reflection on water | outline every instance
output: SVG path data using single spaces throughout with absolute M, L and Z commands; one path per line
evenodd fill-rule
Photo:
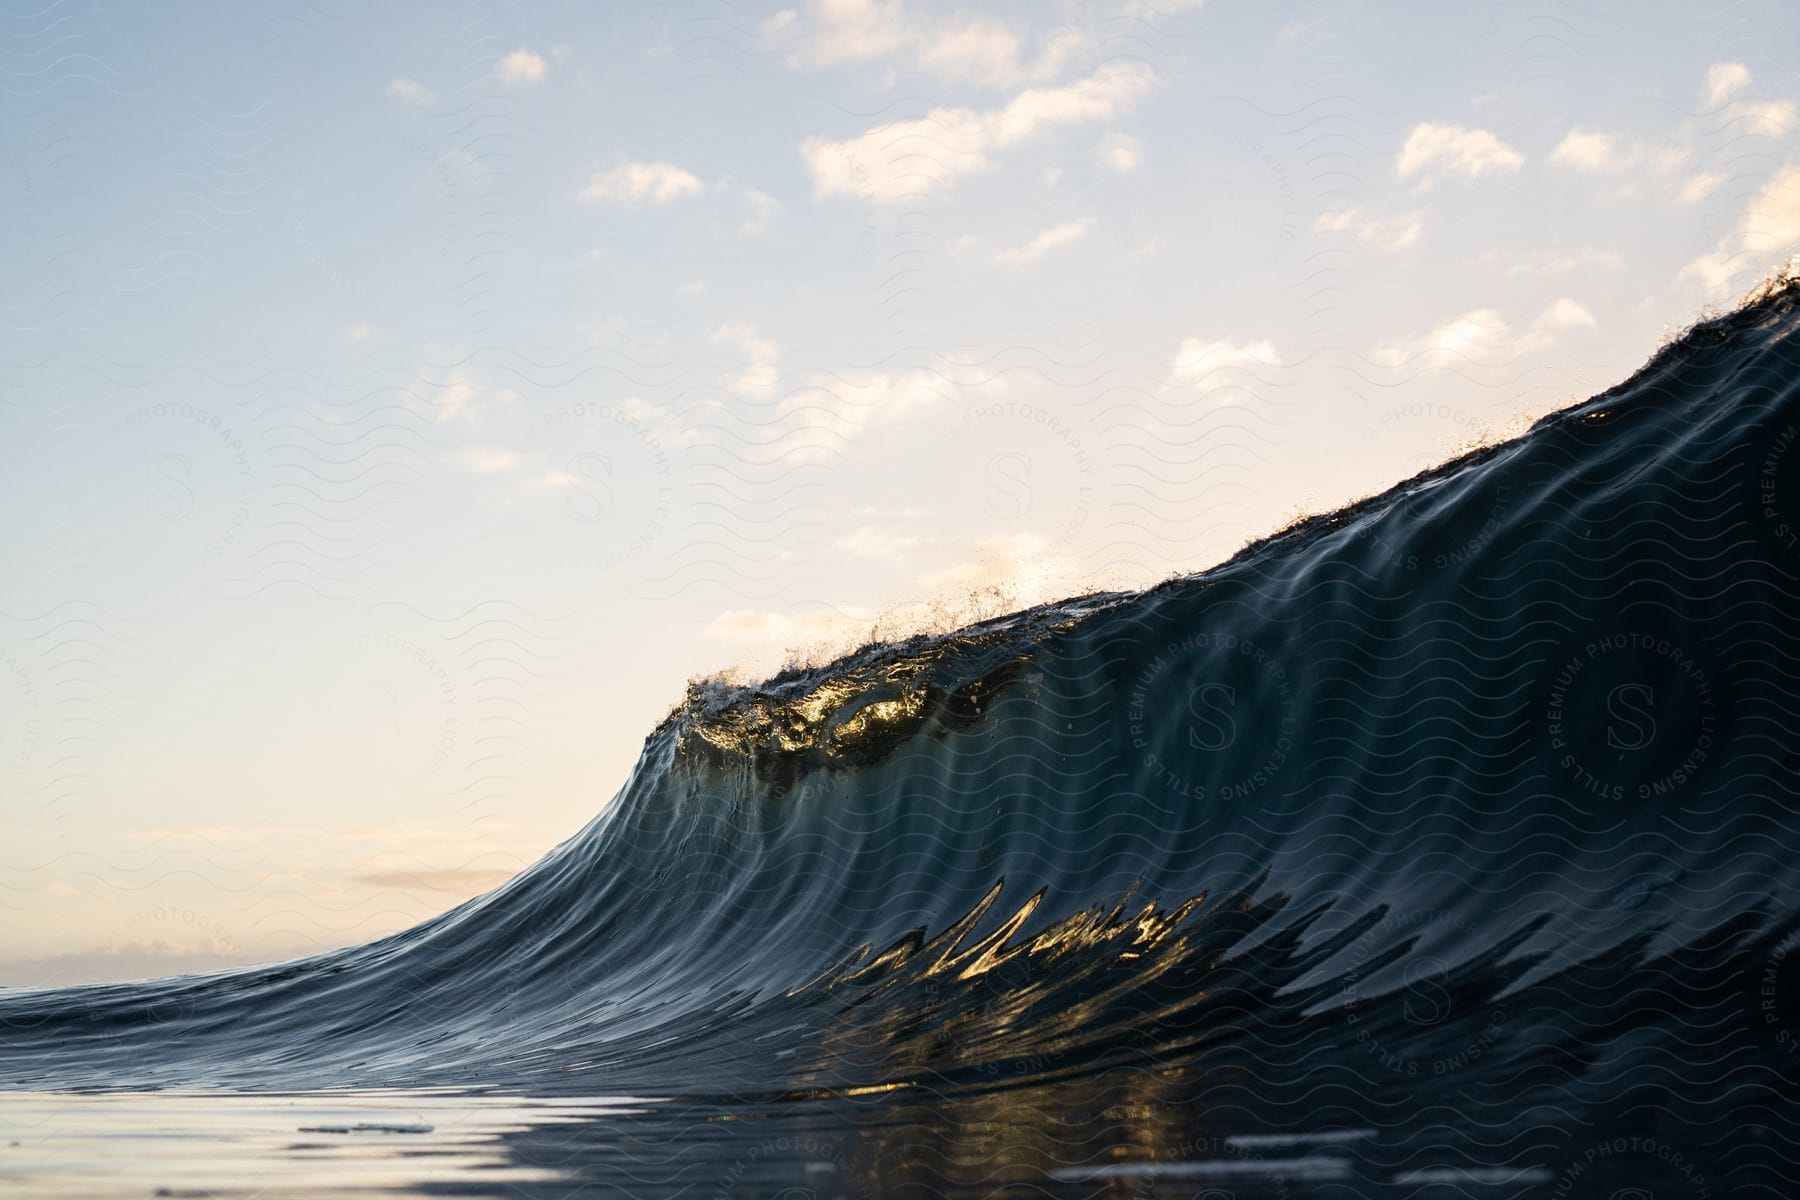
M 1467 1159 L 1468 1129 L 1446 1133 L 1461 1149 L 1366 1127 L 1247 1133 L 1235 1106 L 1209 1107 L 1193 1085 L 1141 1072 L 942 1098 L 910 1093 L 719 1104 L 683 1098 L 546 1098 L 447 1091 L 97 1094 L 0 1093 L 0 1192 L 57 1200 L 151 1197 L 567 1197 L 575 1196 L 847 1198 L 886 1196 L 1187 1197 L 1232 1200 L 1352 1196 L 1612 1196 L 1627 1180 L 1660 1196 L 1709 1196 L 1708 1181 L 1634 1136 L 1600 1156 L 1575 1156 L 1542 1144 L 1492 1146 L 1488 1162 Z
M 0 1093 L 0 1186 L 41 1197 L 414 1196 L 563 1196 L 567 1195 L 861 1197 L 914 1189 L 938 1193 L 1012 1190 L 1066 1196 L 1192 1194 L 1197 1182 L 1229 1179 L 1234 1196 L 1305 1195 L 1310 1184 L 1353 1177 L 1363 1169 L 1352 1155 L 1367 1130 L 1272 1137 L 1179 1134 L 1178 1109 L 1157 1104 L 1154 1077 L 1142 1075 L 1110 1085 L 1019 1089 L 957 1099 L 865 1102 L 856 1097 L 724 1107 L 676 1100 L 535 1098 L 447 1092 L 63 1094 Z
M 50 1198 L 285 1196 L 326 1197 L 385 1195 L 519 1195 L 568 1178 L 555 1162 L 522 1162 L 505 1139 L 531 1128 L 546 1136 L 558 1125 L 633 1111 L 641 1102 L 629 1099 L 538 1099 L 441 1091 L 343 1092 L 288 1094 L 166 1093 L 86 1094 L 0 1093 L 0 1192 Z

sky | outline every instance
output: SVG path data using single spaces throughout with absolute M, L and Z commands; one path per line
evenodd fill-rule
M 788 661 L 1099 587 L 1134 587 L 1207 566 L 1295 518 L 1355 499 L 1618 381 L 1697 315 L 1730 302 L 1800 246 L 1800 13 L 1784 4 L 1694 5 L 1280 5 L 1152 0 L 967 5 L 908 0 L 618 4 L 72 4 L 0 12 L 0 494 L 0 938 L 0 986 L 144 977 L 308 954 L 405 927 L 501 883 L 599 813 L 626 779 L 645 736 L 698 676 L 753 679 Z

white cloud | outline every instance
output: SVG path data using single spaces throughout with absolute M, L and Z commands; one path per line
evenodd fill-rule
M 780 352 L 775 343 L 759 334 L 755 326 L 748 323 L 734 323 L 719 326 L 712 330 L 708 339 L 710 344 L 730 351 L 742 360 L 742 366 L 720 377 L 721 386 L 736 394 L 763 398 L 773 393 L 780 379 Z
M 1379 365 L 1390 367 L 1447 367 L 1467 364 L 1496 365 L 1551 345 L 1564 332 L 1596 325 L 1590 310 L 1566 296 L 1553 302 L 1523 331 L 1515 331 L 1495 309 L 1478 309 L 1461 314 L 1422 335 L 1383 342 L 1376 346 L 1370 358 Z
M 1566 253 L 1541 253 L 1520 255 L 1500 252 L 1488 252 L 1476 260 L 1478 264 L 1491 267 L 1501 267 L 1508 278 L 1532 275 L 1556 275 L 1579 270 L 1619 270 L 1626 266 L 1624 258 L 1616 253 L 1585 248 L 1577 251 Z
M 1228 339 L 1214 339 L 1188 338 L 1181 342 L 1171 368 L 1169 382 L 1175 386 L 1190 387 L 1217 382 L 1223 372 L 1256 367 L 1272 367 L 1280 365 L 1280 356 L 1270 342 L 1241 343 Z
M 947 630 L 1071 592 L 1077 580 L 1071 566 L 1050 556 L 1051 541 L 1041 534 L 1025 532 L 1005 536 L 958 542 L 927 538 L 916 539 L 916 545 L 956 550 L 967 557 L 925 574 L 915 586 L 924 598 L 886 606 L 880 614 L 855 606 L 810 609 L 794 612 L 737 608 L 719 614 L 702 629 L 706 637 L 735 644 L 740 663 L 791 661 L 797 649 L 805 660 L 818 661 L 874 639 L 891 640 L 926 632 Z M 860 530 L 838 542 L 840 550 L 874 554 L 883 549 L 883 535 L 860 536 Z M 915 539 L 895 539 L 901 550 L 915 546 Z
M 728 352 L 730 363 L 718 377 L 719 385 L 735 397 L 771 402 L 771 408 L 757 420 L 760 434 L 780 445 L 781 453 L 793 461 L 815 461 L 834 457 L 871 428 L 900 423 L 941 407 L 951 395 L 972 399 L 997 394 L 1005 389 L 1001 378 L 964 360 L 950 359 L 939 369 L 919 368 L 891 371 L 856 368 L 794 372 L 784 378 L 782 349 L 750 322 L 734 322 L 715 327 L 708 336 L 709 344 Z
M 408 405 L 440 424 L 473 427 L 495 408 L 516 408 L 524 403 L 524 396 L 512 388 L 484 386 L 464 366 L 451 369 L 446 376 L 427 367 L 420 370 L 421 384 L 409 397 Z M 438 346 L 427 346 L 427 353 L 435 355 L 460 352 Z
M 1534 322 L 1533 329 L 1548 333 L 1556 331 L 1596 327 L 1596 320 L 1587 308 L 1570 298 L 1564 297 L 1553 302 Z
M 1741 103 L 1732 107 L 1733 120 L 1746 122 L 1753 133 L 1770 138 L 1779 138 L 1795 127 L 1800 116 L 1793 101 L 1785 100 L 1755 103 Z
M 472 421 L 477 414 L 479 396 L 474 383 L 465 372 L 458 370 L 453 372 L 448 382 L 437 389 L 431 400 L 435 418 L 439 423 L 464 422 Z
M 1710 196 L 1724 180 L 1723 175 L 1712 172 L 1699 172 L 1689 179 L 1678 194 L 1678 200 L 1684 204 L 1696 203 Z
M 376 334 L 374 328 L 366 322 L 357 322 L 349 326 L 346 332 L 347 339 L 353 344 L 360 345 L 368 343 L 375 338 Z
M 971 604 L 979 605 L 979 598 L 991 598 L 999 603 L 986 605 L 1003 611 L 1041 602 L 1067 592 L 1073 581 L 1070 566 L 1051 557 L 1049 539 L 1037 533 L 1026 532 L 979 540 L 970 548 L 975 556 L 925 575 L 919 584 L 928 593 L 946 594 L 964 599 L 963 615 L 980 615 L 969 611 Z
M 673 413 L 636 395 L 627 397 L 613 406 L 626 422 L 635 424 L 667 445 L 682 446 L 689 444 L 699 436 L 699 430 L 682 427 Z
M 648 204 L 662 205 L 700 194 L 706 190 L 706 185 L 692 173 L 671 163 L 660 162 L 627 162 L 611 168 L 596 170 L 579 195 L 584 201 L 638 207 Z
M 1657 144 L 1612 134 L 1589 132 L 1573 127 L 1550 154 L 1550 162 L 1587 174 L 1620 174 L 1629 171 L 1640 176 L 1647 174 L 1664 177 L 1684 167 L 1689 162 L 1690 152 L 1682 147 L 1667 143 Z M 1626 188 L 1627 193 L 1635 190 L 1635 181 Z
M 889 561 L 936 543 L 936 539 L 916 535 L 900 534 L 870 526 L 861 526 L 851 532 L 836 539 L 834 543 L 835 548 L 854 557 L 885 561 Z
M 1750 272 L 1759 275 L 1776 264 L 1773 260 L 1800 244 L 1800 166 L 1788 165 L 1778 172 L 1749 204 L 1733 231 L 1721 239 L 1713 251 L 1691 262 L 1682 272 L 1682 277 L 1694 276 L 1715 293 L 1727 291 L 1736 280 Z
M 1020 37 L 995 16 L 968 16 L 959 24 L 923 36 L 919 52 L 919 64 L 930 73 L 949 79 L 986 81 L 1002 86 L 1018 82 L 1026 77 L 1045 78 L 1060 66 L 1061 50 L 1051 50 L 1056 59 L 1044 67 L 1027 66 L 1023 61 Z
M 1436 327 L 1425 335 L 1382 343 L 1371 357 L 1380 365 L 1399 366 L 1421 357 L 1433 360 L 1452 359 L 1502 350 L 1512 334 L 1511 328 L 1495 309 L 1481 309 L 1465 313 Z
M 1385 219 L 1365 217 L 1360 210 L 1353 208 L 1321 214 L 1315 222 L 1314 231 L 1318 233 L 1346 233 L 1380 251 L 1394 252 L 1411 248 L 1421 240 L 1424 228 L 1425 210 L 1416 210 Z
M 1716 107 L 1748 85 L 1752 76 L 1745 64 L 1734 62 L 1714 64 L 1707 72 L 1705 90 L 1706 102 L 1709 107 Z
M 882 62 L 942 80 L 991 87 L 1008 87 L 1055 78 L 1089 43 L 1076 29 L 1058 28 L 1039 35 L 1030 41 L 997 16 L 964 12 L 945 18 L 910 13 L 902 0 L 810 0 L 801 8 L 782 9 L 764 22 L 760 31 L 771 44 L 784 50 L 790 66 L 805 69 L 871 65 Z
M 1147 21 L 1199 11 L 1205 6 L 1206 0 L 1128 0 L 1121 8 L 1120 16 L 1140 18 Z
M 789 61 L 794 66 L 823 67 L 864 62 L 894 54 L 907 43 L 911 35 L 905 23 L 904 4 L 898 0 L 810 0 L 804 13 L 795 9 L 782 9 L 762 24 L 764 36 L 791 41 Z
M 877 203 L 901 203 L 934 189 L 950 186 L 963 176 L 990 169 L 992 153 L 1022 143 L 1058 127 L 1105 120 L 1125 110 L 1149 89 L 1153 77 L 1148 68 L 1133 62 L 1110 63 L 1079 83 L 1023 90 L 1001 109 L 938 108 L 920 119 L 891 122 L 844 141 L 809 136 L 800 147 L 811 174 L 816 199 L 838 194 L 862 195 Z
M 999 252 L 994 255 L 995 262 L 1007 265 L 1020 265 L 1038 260 L 1051 251 L 1082 239 L 1094 228 L 1096 221 L 1091 217 L 1084 217 L 1045 228 L 1024 245 Z
M 515 470 L 520 464 L 520 456 L 514 452 L 494 447 L 473 447 L 462 450 L 452 458 L 452 462 L 478 474 L 498 474 Z
M 740 232 L 747 236 L 758 236 L 766 231 L 771 219 L 781 206 L 773 196 L 754 188 L 746 188 L 743 193 L 743 198 L 748 208 L 748 214 L 740 226 Z
M 886 371 L 859 368 L 814 372 L 782 396 L 776 408 L 782 453 L 798 461 L 820 461 L 841 454 L 850 443 L 876 429 L 902 424 L 936 411 L 953 399 L 971 403 L 1005 392 L 1005 377 L 966 360 L 951 358 L 935 369 L 920 368 Z
M 406 103 L 421 107 L 428 106 L 436 101 L 436 94 L 423 83 L 407 78 L 397 78 L 388 85 L 388 93 Z
M 1447 177 L 1470 179 L 1492 174 L 1507 174 L 1517 171 L 1524 162 L 1524 156 L 1489 131 L 1456 125 L 1421 123 L 1411 128 L 1396 160 L 1395 173 L 1401 179 L 1418 177 L 1420 188 L 1427 188 Z
M 1103 160 L 1116 171 L 1127 173 L 1136 169 L 1141 163 L 1141 144 L 1135 139 L 1115 133 L 1102 140 L 1100 151 Z
M 900 423 L 939 408 L 952 393 L 980 393 L 982 386 L 964 388 L 935 371 L 917 369 L 895 372 L 856 370 L 817 374 L 782 400 L 780 411 L 790 435 L 789 444 L 800 458 L 816 460 L 834 455 L 871 428 Z
M 610 415 L 605 419 L 621 424 L 638 436 L 664 447 L 685 447 L 698 440 L 701 430 L 683 426 L 672 413 L 634 394 L 609 405 Z M 558 493 L 582 482 L 567 469 L 558 468 L 541 473 L 519 483 L 516 488 L 523 494 Z
M 721 641 L 769 645 L 776 649 L 786 650 L 817 642 L 838 643 L 861 640 L 875 622 L 875 615 L 867 610 L 852 606 L 846 608 L 817 610 L 792 616 L 776 611 L 744 609 L 722 612 L 702 629 L 703 636 Z
M 544 79 L 547 68 L 546 59 L 526 48 L 521 47 L 502 58 L 496 66 L 496 73 L 503 80 L 514 83 L 538 83 Z
M 1550 154 L 1550 161 L 1587 173 L 1613 172 L 1622 170 L 1630 164 L 1634 156 L 1625 149 L 1620 139 L 1613 135 L 1587 132 L 1572 128 Z

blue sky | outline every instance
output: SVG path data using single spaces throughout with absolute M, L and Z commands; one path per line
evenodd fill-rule
M 643 736 L 695 674 L 758 674 L 783 660 L 1097 586 L 1131 586 L 1207 565 L 1297 515 L 1342 503 L 1617 380 L 1706 306 L 1729 302 L 1800 243 L 1800 77 L 1776 50 L 1796 44 L 1795 13 L 1780 4 L 1739 6 L 1727 25 L 1692 5 L 1587 14 L 1558 6 L 1270 6 L 1123 0 L 1102 4 L 666 3 L 637 6 L 55 6 L 1 15 L 6 121 L 0 132 L 0 417 L 10 510 L 0 594 L 0 984 L 138 974 L 301 953 L 401 927 L 504 879 L 596 813 L 624 779 Z

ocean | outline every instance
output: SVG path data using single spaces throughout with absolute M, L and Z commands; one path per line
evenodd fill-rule
M 1676 1197 L 1792 1195 L 1800 1182 L 1800 435 L 1800 285 L 1784 280 L 1684 334 L 1619 386 L 1345 509 L 1303 520 L 1213 569 L 1142 592 L 1092 594 L 786 672 L 755 687 L 701 682 L 648 737 L 632 777 L 587 828 L 502 888 L 385 940 L 292 963 L 141 983 L 0 993 L 0 1183 L 29 1196 L 735 1196 Z

